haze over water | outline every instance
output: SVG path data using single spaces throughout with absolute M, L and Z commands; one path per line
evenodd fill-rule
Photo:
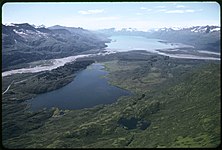
M 108 47 L 106 48 L 111 51 L 120 52 L 124 52 L 132 50 L 145 50 L 148 52 L 155 53 L 161 55 L 167 56 L 175 58 L 188 59 L 194 59 L 213 60 L 220 60 L 219 56 L 221 55 L 219 53 L 215 53 L 213 54 L 217 57 L 200 56 L 200 54 L 204 54 L 202 53 L 208 54 L 206 53 L 210 54 L 213 52 L 197 50 L 196 49 L 195 54 L 191 54 L 189 53 L 193 51 L 191 50 L 185 50 L 181 51 L 178 49 L 176 48 L 194 48 L 193 46 L 187 45 L 180 43 L 171 43 L 165 42 L 167 43 L 160 42 L 158 41 L 163 41 L 165 40 L 157 39 L 153 39 L 140 36 L 130 36 L 120 35 L 118 36 L 114 36 L 108 37 L 113 40 L 112 41 L 111 43 L 107 43 Z M 169 49 L 171 49 L 175 52 L 178 51 L 178 53 L 173 54 L 169 54 Z M 164 51 L 159 51 L 157 50 L 166 50 Z

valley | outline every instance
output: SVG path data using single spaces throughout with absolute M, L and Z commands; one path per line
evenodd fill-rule
M 156 36 L 149 37 L 152 34 L 140 35 L 146 33 L 138 32 L 129 32 L 125 30 L 124 33 L 112 33 L 112 34 L 93 32 L 80 28 L 58 26 L 37 28 L 27 24 L 14 24 L 10 26 L 3 26 L 3 33 L 2 102 L 2 130 L 3 146 L 7 148 L 165 148 L 196 148 L 200 147 L 207 148 L 217 147 L 220 143 L 221 123 L 220 125 L 221 112 L 220 54 L 217 50 L 204 47 L 205 49 L 189 43 L 173 40 L 165 41 L 166 37 L 160 38 Z M 217 43 L 217 39 L 212 38 L 212 35 L 207 35 L 211 43 Z M 212 34 L 219 34 L 212 26 Z M 175 31 L 166 34 L 179 34 Z M 36 53 L 42 55 L 37 58 Z M 157 35 L 160 31 L 152 33 Z
M 220 84 L 220 65 L 218 61 L 208 60 L 178 59 L 149 53 L 143 53 L 139 51 L 133 51 L 90 58 L 92 60 L 101 63 L 109 73 L 106 76 L 110 84 L 130 91 L 135 94 L 131 96 L 121 97 L 116 101 L 111 104 L 101 104 L 90 108 L 78 109 L 61 109 L 53 107 L 50 109 L 41 109 L 37 111 L 29 111 L 30 105 L 24 101 L 38 93 L 49 91 L 58 88 L 73 79 L 73 65 L 82 64 L 88 65 L 93 62 L 86 60 L 76 61 L 53 70 L 41 73 L 18 74 L 7 76 L 3 78 L 3 90 L 13 81 L 18 83 L 14 86 L 11 86 L 8 92 L 3 95 L 3 143 L 5 147 L 12 148 L 46 148 L 99 147 L 109 147 L 107 148 L 123 147 L 214 147 L 218 145 L 220 140 Z M 51 74 L 59 74 L 55 82 L 55 78 Z M 54 85 L 54 83 L 60 83 L 60 86 Z M 22 82 L 17 82 L 25 79 L 28 79 Z
M 82 52 L 94 49 L 101 49 L 106 47 L 104 43 L 110 41 L 106 37 L 95 34 L 87 30 L 80 28 L 72 28 L 69 30 L 63 29 L 65 28 L 60 29 L 56 26 L 50 29 L 42 27 L 37 28 L 27 23 L 21 24 L 12 24 L 8 26 L 2 24 L 2 34 L 3 38 L 2 43 L 3 43 L 2 60 L 3 68 L 2 66 L 3 71 L 15 69 L 23 67 L 27 63 L 34 61 L 51 59 L 60 58 L 81 54 Z

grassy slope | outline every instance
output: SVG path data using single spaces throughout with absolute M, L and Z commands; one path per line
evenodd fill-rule
M 143 132 L 136 135 L 134 139 L 128 147 L 214 147 L 220 143 L 220 95 L 221 97 L 220 88 L 220 69 L 218 65 L 212 64 L 208 64 L 207 66 L 192 70 L 192 73 L 187 73 L 178 78 L 180 81 L 173 86 L 167 86 L 166 83 L 160 85 L 162 86 L 154 97 L 150 96 L 149 101 L 155 100 L 162 103 L 162 109 L 157 113 L 149 116 L 149 118 L 152 122 L 151 126 Z M 158 83 L 164 81 L 162 75 L 163 72 L 159 71 L 156 67 L 152 67 L 147 75 L 140 79 L 150 84 L 154 82 Z M 145 90 L 141 90 L 146 87 L 139 83 L 131 85 L 127 85 L 132 78 L 124 78 L 120 81 L 122 87 L 127 87 L 131 90 L 147 94 Z M 118 84 L 118 81 L 111 75 L 120 70 L 121 66 L 119 62 L 108 62 L 106 63 L 108 70 L 113 71 L 110 75 L 113 84 Z M 172 70 L 168 72 L 169 78 L 178 76 L 181 69 L 177 69 L 180 65 L 171 68 Z M 176 76 L 173 72 L 174 69 L 178 71 Z M 137 90 L 139 86 L 143 88 L 138 90 Z M 185 64 L 183 67 L 188 68 Z M 135 68 L 134 64 L 131 65 Z
M 218 145 L 220 141 L 220 74 L 219 64 L 210 64 L 202 66 L 198 69 L 199 66 L 187 63 L 180 63 L 170 60 L 164 61 L 160 59 L 151 62 L 145 61 L 112 61 L 103 63 L 110 72 L 109 77 L 111 83 L 120 87 L 131 90 L 134 94 L 133 96 L 125 97 L 120 98 L 117 102 L 110 105 L 100 105 L 90 109 L 74 110 L 62 110 L 54 109 L 53 115 L 46 121 L 44 121 L 42 126 L 13 138 L 3 141 L 4 145 L 9 148 L 28 147 L 55 147 L 59 148 L 64 147 L 214 147 Z M 121 118 L 133 118 L 131 117 L 151 122 L 150 126 L 144 130 L 137 128 L 129 130 L 125 127 L 121 126 L 118 122 Z M 64 112 L 63 116 L 60 112 Z M 143 94 L 146 96 L 141 96 Z
M 164 100 L 165 102 L 162 110 L 155 114 L 151 116 L 152 124 L 149 129 L 142 133 L 137 135 L 138 138 L 132 142 L 130 146 L 132 147 L 136 146 L 143 147 L 146 145 L 149 147 L 159 147 L 163 146 L 170 147 L 214 147 L 220 144 L 220 98 L 221 94 L 219 88 L 220 90 L 220 85 L 219 81 L 220 75 L 218 71 L 220 69 L 214 65 L 210 65 L 203 68 L 196 72 L 191 74 L 191 76 L 186 77 L 184 81 L 162 92 L 163 94 L 160 93 L 159 97 L 156 97 L 157 100 Z M 142 143 L 139 139 L 143 138 Z

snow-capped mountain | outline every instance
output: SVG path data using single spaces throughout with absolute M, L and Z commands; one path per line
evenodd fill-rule
M 132 32 L 139 31 L 135 28 L 123 28 L 119 31 L 127 31 Z
M 216 26 L 197 26 L 189 28 L 191 32 L 192 32 L 207 33 L 220 31 L 220 27 Z
M 170 42 L 175 42 L 182 43 L 194 46 L 195 48 L 205 50 L 217 52 L 221 51 L 220 50 L 220 27 L 216 26 L 210 26 L 206 25 L 208 26 L 196 26 L 184 28 L 177 28 L 175 31 L 175 28 L 162 28 L 155 31 L 151 32 L 145 36 L 152 38 L 157 38 L 169 41 Z
M 20 36 L 27 39 L 28 38 L 36 37 L 37 36 L 41 38 L 49 36 L 49 35 L 51 31 L 46 29 L 43 27 L 36 27 L 32 28 L 29 24 L 23 25 L 22 26 L 17 24 L 17 25 L 15 24 L 13 31 L 14 32 Z
M 31 26 L 33 26 L 35 28 L 46 28 L 46 26 L 42 24 L 43 25 L 36 25 L 32 24 Z
M 188 32 L 201 33 L 207 33 L 216 32 L 220 31 L 220 27 L 218 26 L 210 26 L 206 25 L 208 26 L 201 26 L 185 27 L 187 28 L 181 27 L 174 27 L 166 28 L 168 27 L 160 28 L 151 28 L 147 30 L 148 33 L 163 32 L 180 31 Z M 141 32 L 139 33 L 144 32 L 146 31 L 141 31 L 135 28 L 124 28 L 120 29 L 112 28 L 108 28 L 110 29 L 106 29 L 98 30 L 98 31 L 103 33 L 120 34 L 128 32 L 128 33 L 132 33 L 132 32 L 136 33 Z
M 220 27 L 218 26 L 210 26 L 206 25 L 208 26 L 196 26 L 184 28 L 175 27 L 169 28 L 159 28 L 148 30 L 151 31 L 156 31 L 158 32 L 163 31 L 167 32 L 172 31 L 184 31 L 188 32 L 203 33 L 207 33 L 220 31 Z
M 3 33 L 4 35 L 11 34 L 18 34 L 16 35 L 23 37 L 21 38 L 29 39 L 27 38 L 45 37 L 51 33 L 51 31 L 43 27 L 41 28 L 37 28 L 36 26 L 36 28 L 26 23 L 22 24 L 13 24 L 3 25 Z

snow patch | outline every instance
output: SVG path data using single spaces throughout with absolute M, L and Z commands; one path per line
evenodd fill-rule
M 6 22 L 5 26 L 10 26 L 19 27 L 15 25 L 16 24 L 10 23 L 9 24 L 7 23 Z
M 219 31 L 220 31 L 220 28 L 218 27 L 216 28 L 215 28 L 211 30 L 210 31 L 210 32 Z
M 181 30 L 183 28 L 177 27 L 172 27 L 173 30 Z
M 37 29 L 36 32 L 40 35 L 46 36 L 48 34 L 38 31 Z
M 17 34 L 22 35 L 28 35 L 26 33 L 22 31 L 18 31 L 15 29 L 12 30 Z

